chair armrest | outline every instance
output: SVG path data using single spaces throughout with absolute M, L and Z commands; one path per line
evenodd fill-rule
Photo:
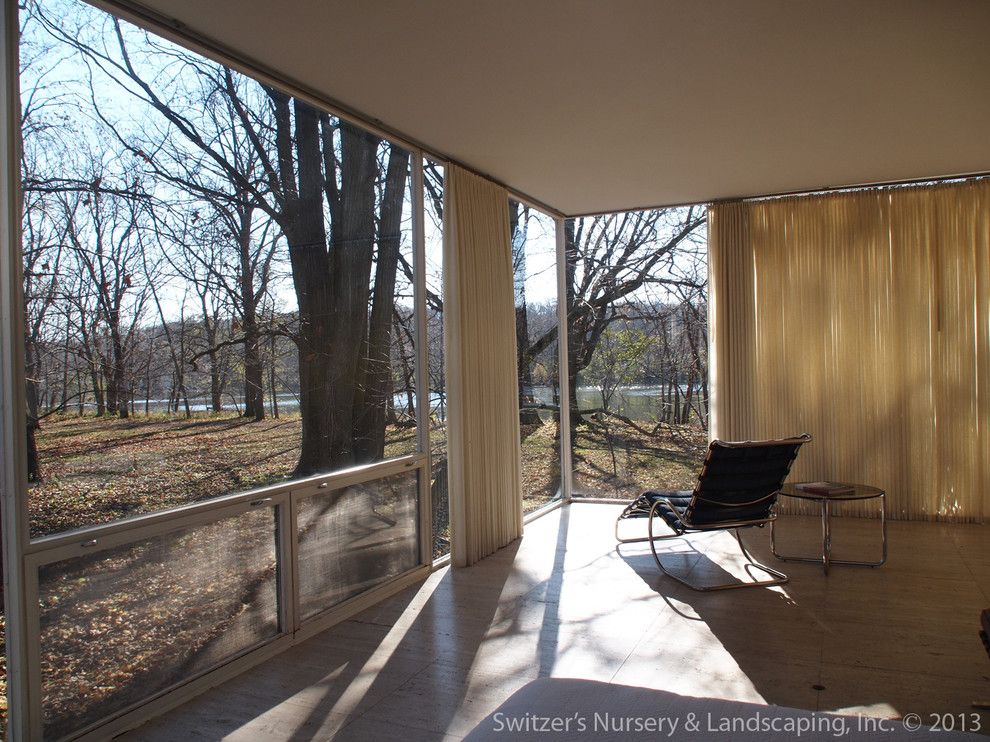
M 774 492 L 751 501 L 741 502 L 725 502 L 713 499 L 707 497 L 697 496 L 698 500 L 717 506 L 730 508 L 737 507 L 745 507 L 759 504 L 771 499 L 777 498 L 781 491 L 778 490 Z

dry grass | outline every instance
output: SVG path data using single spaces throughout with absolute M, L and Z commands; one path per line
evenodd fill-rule
M 302 423 L 298 414 L 258 422 L 248 421 L 232 413 L 201 413 L 189 418 L 160 415 L 126 419 L 86 417 L 70 417 L 47 419 L 37 438 L 44 481 L 29 489 L 29 506 L 33 538 L 87 525 L 101 524 L 132 515 L 155 511 L 288 480 L 298 459 Z M 411 452 L 415 447 L 415 431 L 408 429 L 390 430 L 385 454 L 391 457 Z
M 598 417 L 578 425 L 574 454 L 576 495 L 626 499 L 632 499 L 646 489 L 691 489 L 707 448 L 707 434 L 696 426 L 661 426 L 654 435 L 619 419 Z M 559 494 L 560 482 L 559 430 L 555 420 L 546 420 L 540 423 L 521 426 L 522 487 L 523 511 L 529 513 L 549 503 Z M 449 516 L 445 488 L 434 487 L 434 556 L 439 557 L 449 551 Z M 434 462 L 442 460 L 446 454 L 443 429 L 433 432 Z
M 574 450 L 575 490 L 578 495 L 624 499 L 633 499 L 646 489 L 692 489 L 709 443 L 706 432 L 695 426 L 662 426 L 655 433 L 633 426 L 620 419 L 596 417 L 577 426 Z M 522 432 L 522 468 L 524 512 L 529 512 L 549 502 L 557 495 L 560 479 L 557 424 L 545 422 L 541 425 L 525 426 Z
M 560 484 L 559 434 L 557 422 L 546 422 L 522 427 L 521 434 L 521 463 L 523 506 L 524 513 L 528 513 L 548 503 L 558 495 Z
M 574 456 L 576 493 L 590 496 L 623 499 L 633 499 L 646 489 L 674 490 L 691 489 L 694 485 L 708 445 L 707 433 L 696 426 L 663 426 L 654 434 L 632 426 L 620 420 L 599 417 L 578 426 Z
M 162 415 L 125 420 L 88 417 L 48 418 L 37 436 L 45 480 L 29 489 L 32 537 L 51 534 L 288 480 L 297 461 L 301 428 L 298 414 L 258 423 L 246 421 L 232 413 L 216 415 L 203 413 L 187 419 Z M 167 591 L 187 606 L 209 597 L 219 586 L 192 584 L 181 575 L 155 575 L 139 567 L 131 571 L 138 581 L 123 590 L 129 597 L 116 606 L 85 598 L 85 582 L 53 582 L 51 596 L 74 620 L 56 622 L 63 630 L 49 636 L 46 645 L 58 650 L 44 661 L 46 678 L 56 692 L 48 698 L 65 714 L 87 715 L 72 699 L 105 697 L 114 687 L 127 687 L 166 660 L 153 648 L 133 643 L 141 636 L 152 636 L 164 628 L 158 617 L 167 614 L 167 628 L 173 639 L 187 635 L 186 648 L 196 648 L 195 633 L 204 623 L 160 606 L 151 611 L 139 581 L 151 587 L 166 578 L 176 583 Z M 630 499 L 646 488 L 678 489 L 692 486 L 708 440 L 701 430 L 665 427 L 652 434 L 621 421 L 597 417 L 579 424 L 575 444 L 575 485 L 580 494 Z M 560 479 L 558 424 L 553 420 L 523 427 L 521 439 L 524 512 L 531 511 L 551 501 L 558 494 Z M 131 656 L 140 648 L 144 661 L 108 663 L 125 669 L 93 686 L 85 673 L 71 668 L 102 647 L 117 647 L 115 656 Z M 415 451 L 415 430 L 390 430 L 386 453 L 390 457 Z M 224 626 L 246 608 L 237 601 L 217 601 L 214 608 L 231 616 L 212 615 L 208 623 Z M 232 580 L 253 583 L 272 566 L 263 563 L 242 574 L 226 575 Z M 0 729 L 6 726 L 5 695 L 0 695 Z M 433 442 L 435 451 L 444 450 L 442 429 Z M 108 633 L 98 629 L 109 621 L 120 630 Z M 0 694 L 5 691 L 6 672 L 0 668 Z M 159 648 L 171 652 L 175 641 L 161 641 Z M 446 508 L 436 516 L 445 521 Z M 119 571 L 126 583 L 128 570 Z M 196 661 L 186 652 L 186 662 Z
M 31 537 L 38 537 L 288 480 L 298 459 L 301 424 L 298 414 L 256 423 L 247 421 L 232 413 L 214 415 L 203 413 L 188 418 L 159 415 L 126 419 L 86 417 L 54 417 L 46 419 L 36 439 L 44 480 L 29 488 Z M 42 672 L 45 681 L 46 711 L 53 715 L 51 732 L 73 717 L 83 720 L 104 701 L 139 684 L 142 677 L 156 678 L 168 660 L 186 667 L 218 640 L 217 631 L 226 631 L 251 608 L 243 602 L 242 588 L 223 590 L 224 585 L 258 582 L 259 575 L 274 574 L 274 563 L 246 567 L 224 563 L 226 580 L 196 580 L 140 559 L 114 572 L 117 582 L 113 601 L 89 593 L 113 562 L 101 562 L 92 575 L 74 576 L 54 572 L 46 578 L 47 599 L 42 606 Z M 417 443 L 414 429 L 390 430 L 385 455 L 392 457 L 411 452 Z M 6 666 L 0 668 L 0 737 L 6 730 Z M 196 549 L 207 549 L 218 540 L 194 536 Z M 248 540 L 238 536 L 231 545 L 232 554 Z M 202 562 L 217 565 L 217 556 Z M 146 638 L 158 636 L 150 645 Z
M 245 648 L 277 634 L 276 556 L 273 511 L 261 509 L 206 525 L 190 528 L 46 566 L 40 574 L 41 672 L 45 737 L 61 738 L 117 709 L 128 706 L 193 675 Z

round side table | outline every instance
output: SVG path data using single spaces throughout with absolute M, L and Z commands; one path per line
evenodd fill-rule
M 851 493 L 829 494 L 806 491 L 798 488 L 796 484 L 785 484 L 780 491 L 781 496 L 820 502 L 821 507 L 822 529 L 822 553 L 820 557 L 789 555 L 783 555 L 777 552 L 775 541 L 775 521 L 771 523 L 771 550 L 775 557 L 784 561 L 797 561 L 821 563 L 826 575 L 832 564 L 843 565 L 877 567 L 883 565 L 887 559 L 887 527 L 885 509 L 885 491 L 876 487 L 861 484 L 837 483 L 854 489 Z M 849 560 L 831 559 L 831 532 L 830 519 L 832 503 L 848 501 L 879 498 L 881 529 L 881 560 L 872 562 Z

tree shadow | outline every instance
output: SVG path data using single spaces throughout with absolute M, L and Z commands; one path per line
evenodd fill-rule
M 782 586 L 704 593 L 689 589 L 658 571 L 646 543 L 617 546 L 619 558 L 664 601 L 666 614 L 652 633 L 665 639 L 641 648 L 642 661 L 648 670 L 673 669 L 656 687 L 682 694 L 762 702 L 817 711 L 840 711 L 887 717 L 908 713 L 965 714 L 987 671 L 978 661 L 976 632 L 967 618 L 976 616 L 979 598 L 957 593 L 963 586 L 949 564 L 940 565 L 937 557 L 946 555 L 936 537 L 894 552 L 884 568 L 834 567 L 826 578 L 819 564 L 781 563 L 773 557 L 766 532 L 753 529 L 743 538 L 756 560 L 787 572 L 792 579 Z M 746 576 L 732 552 L 731 535 L 722 535 L 694 534 L 686 540 L 662 543 L 657 550 L 669 571 L 706 585 Z M 843 526 L 858 549 L 875 547 L 877 522 L 850 518 Z M 795 525 L 805 552 L 821 547 L 818 518 L 808 518 Z M 618 681 L 642 686 L 630 672 Z M 918 549 L 940 549 L 934 558 Z
M 535 677 L 553 674 L 558 653 L 561 599 L 569 513 L 563 508 L 552 564 L 535 576 L 525 559 L 517 559 L 519 539 L 469 568 L 444 570 L 277 656 L 223 685 L 218 693 L 202 695 L 176 711 L 137 730 L 142 738 L 168 738 L 178 727 L 189 726 L 213 739 L 234 733 L 268 735 L 297 742 L 337 735 L 348 740 L 381 733 L 387 724 L 391 734 L 405 725 L 424 738 L 466 732 L 487 713 L 489 696 L 500 700 Z
M 295 691 L 312 686 L 321 687 L 321 696 L 287 738 L 295 742 L 312 739 L 317 730 L 325 730 L 328 723 L 339 730 L 362 716 L 388 696 L 392 701 L 396 693 L 405 697 L 401 712 L 407 716 L 395 720 L 429 727 L 440 736 L 451 725 L 470 687 L 470 673 L 501 611 L 507 610 L 502 595 L 515 574 L 515 557 L 521 542 L 517 540 L 468 569 L 446 569 L 440 577 L 408 589 L 316 639 L 338 650 L 351 632 L 367 638 L 347 651 L 351 658 L 330 685 L 310 673 L 295 677 Z M 410 700 L 421 709 L 422 717 L 409 718 Z M 289 700 L 287 696 L 274 699 L 273 705 Z M 469 608 L 470 620 L 460 620 Z M 527 593 L 530 586 L 524 586 L 519 595 Z M 325 673 L 326 668 L 320 668 L 315 674 Z
M 672 610 L 658 630 L 667 639 L 656 642 L 655 649 L 644 648 L 647 663 L 654 657 L 658 665 L 694 674 L 694 680 L 672 679 L 673 687 L 664 688 L 689 695 L 705 695 L 817 710 L 825 631 L 821 617 L 825 591 L 820 579 L 797 585 L 793 580 L 781 586 L 699 592 L 683 585 L 659 571 L 646 544 L 617 545 L 616 553 Z M 744 560 L 731 534 L 723 532 L 715 534 L 694 534 L 683 540 L 659 543 L 658 553 L 668 571 L 701 585 L 762 580 L 769 578 L 762 570 L 743 566 Z M 777 568 L 764 539 L 744 534 L 746 547 L 757 561 Z
M 464 723 L 457 716 L 468 693 L 472 691 L 472 669 L 478 664 L 496 625 L 501 636 L 518 630 L 505 618 L 535 586 L 519 568 L 515 557 L 521 541 L 517 540 L 470 568 L 441 571 L 286 651 L 221 685 L 217 693 L 206 693 L 158 720 L 150 721 L 126 739 L 173 739 L 178 728 L 194 730 L 194 736 L 219 739 L 234 734 L 299 741 L 340 736 L 347 739 L 363 739 L 360 724 L 398 723 L 416 727 L 422 737 L 428 728 L 440 739 L 449 726 Z

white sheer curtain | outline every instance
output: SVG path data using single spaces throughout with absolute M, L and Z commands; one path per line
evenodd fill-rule
M 508 213 L 508 194 L 502 187 L 451 164 L 445 172 L 444 209 L 444 300 L 446 377 L 449 402 L 447 419 L 452 560 L 455 566 L 468 566 L 522 536 L 522 513 L 513 275 Z
M 777 437 L 809 431 L 814 439 L 798 457 L 790 479 L 833 479 L 874 484 L 888 491 L 888 511 L 893 517 L 977 521 L 990 513 L 990 392 L 990 181 L 979 180 L 926 187 L 895 188 L 714 205 L 709 212 L 713 436 L 730 439 Z

